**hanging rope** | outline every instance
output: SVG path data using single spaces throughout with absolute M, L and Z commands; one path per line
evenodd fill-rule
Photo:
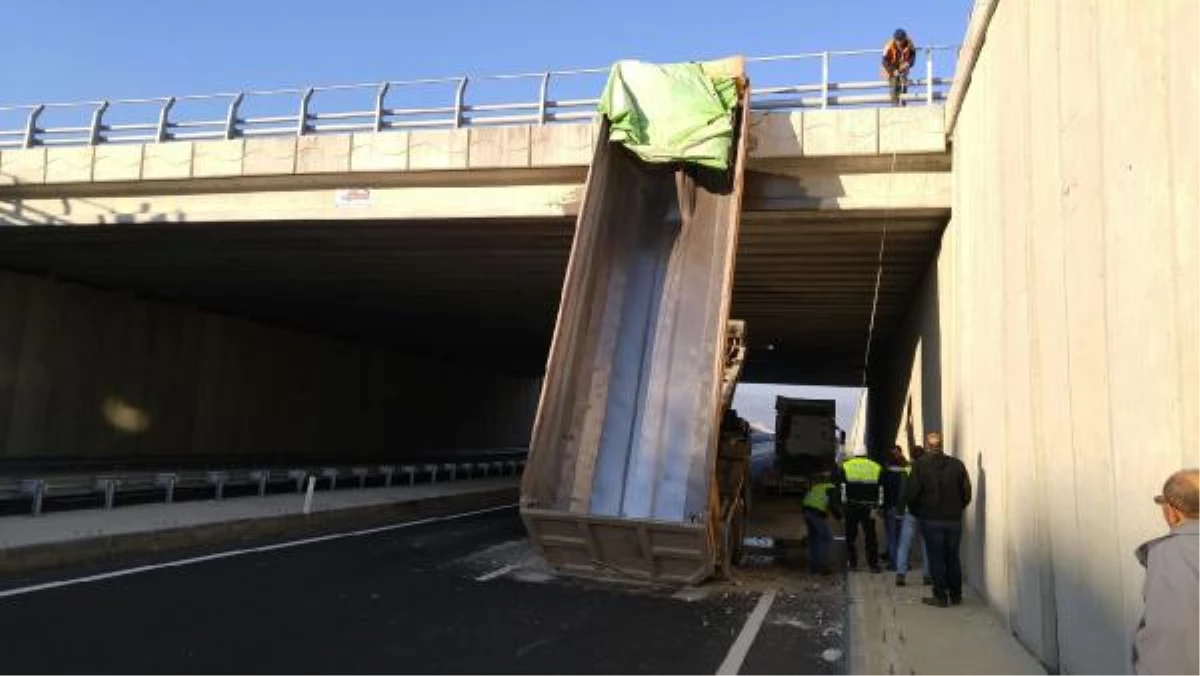
M 884 265 L 884 261 L 890 214 L 890 206 L 894 176 L 896 167 L 897 154 L 892 152 L 887 191 L 885 200 L 883 224 L 879 243 L 875 281 L 864 356 L 861 386 L 865 393 L 868 383 L 868 376 L 873 339 L 876 321 L 878 301 Z

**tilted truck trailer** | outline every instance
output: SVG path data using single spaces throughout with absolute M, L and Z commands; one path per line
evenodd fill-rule
M 625 61 L 615 66 L 600 107 L 604 117 L 585 189 L 521 489 L 521 514 L 533 542 L 549 563 L 567 573 L 694 584 L 730 567 L 742 537 L 750 449 L 744 425 L 723 425 L 744 359 L 744 326 L 728 319 L 744 172 L 748 90 L 741 58 L 710 63 L 660 66 Z M 670 144 L 687 137 L 695 143 Z

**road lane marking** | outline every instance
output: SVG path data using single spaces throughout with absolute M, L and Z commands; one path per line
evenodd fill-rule
M 14 597 L 41 591 L 123 577 L 156 570 L 180 567 L 251 554 L 267 552 L 340 539 L 358 537 L 434 523 L 455 520 L 515 508 L 517 503 L 466 512 L 352 531 L 337 533 L 274 544 L 221 552 L 160 563 L 140 566 L 81 577 L 38 584 L 0 591 L 0 599 Z
M 533 650 L 549 643 L 555 639 L 551 638 L 544 638 L 532 642 L 523 646 L 516 651 L 516 655 L 518 658 L 522 657 L 527 653 Z
M 720 676 L 730 676 L 738 673 L 755 639 L 776 596 L 776 590 L 772 589 L 760 596 L 756 605 L 748 617 L 745 624 L 716 673 Z
M 479 576 L 475 578 L 475 581 L 480 582 L 486 582 L 501 576 L 517 568 L 517 565 L 513 564 L 508 564 L 497 569 Z

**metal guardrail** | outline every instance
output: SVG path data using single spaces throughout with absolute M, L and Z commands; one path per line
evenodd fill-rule
M 0 477 L 0 502 L 25 501 L 34 517 L 40 515 L 47 500 L 66 499 L 94 501 L 102 498 L 105 510 L 117 507 L 117 497 L 158 495 L 168 505 L 176 500 L 177 489 L 205 492 L 212 499 L 221 500 L 226 497 L 225 487 L 251 488 L 256 496 L 266 496 L 270 487 L 287 484 L 300 493 L 309 477 L 321 482 L 330 490 L 346 487 L 366 488 L 370 486 L 388 487 L 415 484 L 419 478 L 427 482 L 521 475 L 525 465 L 524 453 L 497 452 L 478 455 L 476 459 L 426 461 L 414 460 L 392 463 L 368 463 L 233 467 L 214 469 L 139 470 L 37 474 L 23 473 L 17 476 Z
M 558 98 L 551 89 L 567 81 L 607 75 L 608 67 L 477 77 L 439 78 L 172 97 L 0 106 L 0 114 L 24 120 L 18 128 L 0 128 L 0 148 L 241 138 L 271 135 L 303 135 L 324 133 L 569 122 L 594 118 L 598 97 Z M 835 64 L 871 56 L 871 67 L 878 69 L 879 50 L 853 50 L 748 58 L 747 66 L 752 84 L 753 107 L 757 110 L 792 110 L 889 104 L 888 81 L 867 79 L 834 82 L 830 74 Z M 920 47 L 922 77 L 910 79 L 906 102 L 930 104 L 946 99 L 952 78 L 938 72 L 952 74 L 956 46 Z M 478 86 L 525 82 L 537 85 L 537 99 L 525 101 L 473 101 L 469 96 Z M 760 83 L 754 70 L 774 64 L 792 67 L 818 67 L 820 75 L 815 82 L 768 84 Z M 317 101 L 353 93 L 371 96 L 371 108 L 316 110 Z M 389 98 L 424 87 L 442 88 L 433 105 L 390 106 Z M 249 116 L 244 114 L 249 102 L 273 100 L 272 114 Z M 64 126 L 43 126 L 42 117 L 50 113 L 66 113 L 76 119 Z M 208 113 L 194 118 L 177 112 L 186 105 L 208 109 Z M 117 112 L 133 118 L 127 122 L 112 122 Z M 934 56 L 951 54 L 939 63 Z M 407 97 L 418 102 L 432 97 Z

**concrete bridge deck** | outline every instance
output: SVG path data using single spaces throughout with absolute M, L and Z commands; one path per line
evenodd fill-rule
M 256 137 L 223 140 L 38 147 L 0 150 L 0 186 L 22 186 L 21 190 L 5 189 L 4 195 L 63 194 L 59 191 L 39 191 L 35 186 L 107 184 L 111 187 L 93 192 L 120 192 L 124 183 L 281 176 L 360 175 L 369 182 L 373 173 L 416 172 L 451 170 L 586 168 L 590 161 L 598 125 L 590 122 L 448 129 L 316 134 L 301 136 Z M 947 152 L 943 108 L 939 106 L 900 107 L 752 113 L 749 153 L 752 160 L 855 157 L 898 154 L 941 154 Z M 203 186 L 168 183 L 165 192 L 183 192 Z M 252 182 L 240 181 L 214 185 L 249 186 Z M 287 188 L 303 185 L 288 181 Z
M 142 144 L 22 149 L 0 151 L 0 224 L 23 227 L 0 228 L 0 266 L 108 288 L 423 354 L 535 375 L 543 366 L 575 218 L 598 126 L 585 123 Z M 907 108 L 757 113 L 752 119 L 744 224 L 739 245 L 734 313 L 751 325 L 751 379 L 858 383 L 881 232 L 886 220 L 889 230 L 888 265 L 880 300 L 880 335 L 892 332 L 950 214 L 949 160 L 941 106 Z M 798 311 L 810 319 L 802 325 L 793 320 Z

